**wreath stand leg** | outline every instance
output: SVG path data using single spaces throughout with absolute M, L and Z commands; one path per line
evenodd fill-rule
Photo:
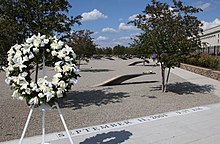
M 22 144 L 23 139 L 25 134 L 30 121 L 31 117 L 34 107 L 34 105 L 32 105 L 28 116 L 27 120 L 25 124 L 25 126 L 23 130 L 22 135 L 19 141 L 19 144 Z
M 45 142 L 45 109 L 42 109 L 42 144 L 46 143 Z
M 73 142 L 70 135 L 69 131 L 67 127 L 63 116 L 60 110 L 58 103 L 55 103 L 56 106 L 60 117 L 64 127 L 69 139 L 71 144 L 73 144 Z
M 73 142 L 70 135 L 69 131 L 65 122 L 64 118 L 62 114 L 59 106 L 58 103 L 55 103 L 56 107 L 57 107 L 58 113 L 60 117 L 66 132 L 70 142 L 70 144 L 73 144 Z M 22 144 L 22 142 L 24 138 L 25 134 L 27 130 L 27 128 L 29 124 L 34 108 L 34 105 L 32 105 L 28 116 L 27 120 L 25 124 L 25 126 L 23 130 L 22 135 L 19 141 L 19 144 Z M 43 108 L 41 109 L 42 111 L 42 143 L 40 144 L 48 144 L 50 143 L 45 143 L 45 113 L 47 108 Z

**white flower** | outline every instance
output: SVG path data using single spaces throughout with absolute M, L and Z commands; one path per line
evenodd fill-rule
M 38 98 L 36 97 L 33 98 L 29 100 L 31 101 L 27 102 L 31 105 L 37 105 L 39 102 Z
M 21 75 L 21 76 L 25 77 L 29 74 L 27 72 L 23 72 Z
M 77 84 L 78 80 L 74 78 L 71 78 L 70 81 L 72 84 Z
M 54 96 L 51 92 L 47 92 L 46 94 L 47 102 L 49 102 L 51 98 L 55 97 Z
M 33 44 L 35 47 L 39 47 L 41 43 L 41 40 L 39 39 L 34 39 Z
M 55 74 L 53 77 L 56 78 L 61 78 L 62 76 L 62 74 L 60 73 Z
M 43 99 L 44 95 L 43 93 L 39 93 L 38 95 L 41 99 L 42 97 Z
M 37 54 L 39 51 L 39 49 L 37 48 L 33 48 L 33 52 Z
M 28 44 L 32 43 L 34 39 L 33 38 L 32 36 L 31 38 L 27 38 L 26 41 Z
M 31 51 L 29 54 L 29 59 L 35 58 L 34 57 L 34 55 Z
M 58 43 L 60 49 L 64 44 L 64 42 L 60 41 Z
M 27 66 L 23 64 L 24 60 L 23 61 L 21 57 L 16 57 L 18 58 L 14 58 L 13 60 L 15 64 L 14 67 L 18 67 L 20 70 L 21 72 L 22 70 L 22 69 L 27 67 Z
M 19 78 L 17 77 L 19 76 L 12 76 L 11 79 L 14 83 L 19 84 L 20 82 Z
M 14 56 L 15 58 L 20 57 L 22 56 L 22 52 L 19 50 L 17 50 Z
M 6 53 L 10 56 L 12 55 L 15 54 L 15 52 L 13 48 L 13 47 Z
M 49 42 L 49 39 L 45 39 L 42 41 L 46 44 L 50 43 Z
M 68 56 L 70 52 L 73 53 L 73 52 L 72 48 L 67 45 L 65 45 L 65 50 Z
M 80 70 L 78 68 L 74 68 L 74 72 L 75 74 L 79 74 Z
M 39 87 L 40 90 L 44 92 L 47 92 L 48 90 L 48 85 L 47 87 L 48 81 L 45 79 L 48 77 L 43 77 L 45 78 L 39 78 L 38 82 L 37 83 Z
M 40 43 L 40 47 L 44 47 L 46 45 L 44 43 Z
M 51 52 L 52 56 L 56 56 L 57 54 L 57 52 L 55 51 L 53 51 Z
M 23 58 L 23 60 L 24 62 L 29 61 L 29 57 L 25 55 Z
M 72 61 L 71 60 L 69 56 L 66 56 L 65 59 L 65 61 L 70 62 L 68 61 Z
M 62 72 L 62 68 L 61 70 L 60 66 L 55 66 L 54 69 L 56 72 Z
M 31 49 L 31 48 L 33 45 L 32 44 L 30 45 L 26 43 L 27 44 L 22 44 L 23 47 L 21 49 L 23 53 L 24 54 L 29 53 Z
M 7 67 L 8 71 L 14 71 L 14 67 L 12 65 L 8 65 L 8 69 Z
M 62 65 L 60 64 L 64 62 L 61 61 L 59 61 L 55 63 L 55 66 L 59 66 Z
M 5 79 L 5 83 L 9 85 L 11 81 L 11 79 L 9 77 Z
M 59 88 L 58 87 L 57 96 L 59 98 L 63 97 L 63 94 L 61 89 Z
M 15 90 L 12 95 L 13 98 L 17 98 L 20 97 L 18 90 Z
M 32 82 L 31 81 L 30 86 L 32 88 L 32 92 L 33 91 L 39 92 L 39 90 L 36 83 Z
M 65 65 L 61 68 L 63 68 L 63 72 L 67 72 L 71 70 L 73 68 L 69 65 Z
M 24 88 L 24 90 L 28 88 L 29 83 L 26 81 L 22 81 L 20 82 L 21 88 L 19 89 L 23 90 Z
M 16 44 L 14 47 L 16 51 L 21 50 L 19 49 L 23 46 Z
M 28 94 L 31 94 L 31 90 L 32 89 L 28 88 L 26 90 L 25 88 L 25 92 Z
M 51 48 L 55 50 L 59 48 L 59 47 L 58 43 L 54 42 L 50 45 L 51 47 Z
M 58 86 L 63 90 L 66 88 L 66 83 L 62 80 L 58 82 Z
M 72 58 L 75 59 L 76 59 L 76 55 L 73 51 Z
M 65 57 L 67 55 L 63 52 L 65 51 L 60 51 L 59 50 L 58 55 L 57 57 L 61 59 Z

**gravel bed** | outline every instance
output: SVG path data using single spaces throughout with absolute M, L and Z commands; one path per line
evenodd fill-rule
M 171 73 L 170 80 L 167 93 L 162 93 L 160 89 L 160 66 L 152 66 L 152 62 L 144 67 L 141 63 L 135 66 L 128 66 L 128 64 L 139 59 L 132 59 L 124 60 L 115 58 L 115 60 L 104 59 L 100 60 L 92 60 L 87 64 L 81 65 L 81 76 L 77 85 L 73 87 L 67 98 L 60 103 L 61 110 L 67 123 L 69 129 L 73 129 L 96 125 L 144 116 L 187 108 L 216 103 L 220 103 L 220 98 L 213 94 L 213 87 L 205 85 L 201 86 L 190 83 L 183 79 Z M 25 102 L 11 99 L 12 90 L 4 83 L 5 73 L 1 71 L 0 76 L 0 117 L 0 141 L 5 141 L 20 138 L 29 110 Z M 157 73 L 156 74 L 150 75 L 146 75 L 125 81 L 120 85 L 100 87 L 94 87 L 98 84 L 111 78 L 119 75 L 141 73 L 146 72 L 151 70 Z M 63 131 L 64 129 L 59 117 L 56 109 L 55 108 L 47 112 L 46 119 L 46 133 Z M 37 107 L 33 113 L 32 117 L 26 136 L 41 135 L 41 112 Z M 54 73 L 48 68 L 47 72 L 48 76 Z

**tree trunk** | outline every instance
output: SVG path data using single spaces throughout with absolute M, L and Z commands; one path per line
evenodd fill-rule
M 81 61 L 81 56 L 79 56 L 78 61 L 78 69 L 80 69 Z
M 37 83 L 38 77 L 38 72 L 39 66 L 37 62 L 36 67 L 35 79 L 35 83 Z
M 171 68 L 169 67 L 167 75 L 166 84 L 165 85 L 164 92 L 166 92 L 168 82 L 170 74 L 170 72 Z
M 161 61 L 161 69 L 162 83 L 162 92 L 166 91 L 165 90 L 165 67 L 163 63 Z

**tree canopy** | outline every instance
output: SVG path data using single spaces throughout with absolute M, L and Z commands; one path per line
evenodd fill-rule
M 148 4 L 143 12 L 145 14 L 139 14 L 133 22 L 135 26 L 136 26 L 142 30 L 142 34 L 138 36 L 139 40 L 138 44 L 142 47 L 146 48 L 148 52 L 154 53 L 157 55 L 158 61 L 161 65 L 162 83 L 162 90 L 164 91 L 166 90 L 165 79 L 165 69 L 169 67 L 166 84 L 167 84 L 171 67 L 177 66 L 180 64 L 182 57 L 190 52 L 195 48 L 200 46 L 199 32 L 202 32 L 201 26 L 201 22 L 193 14 L 201 11 L 201 9 L 190 6 L 184 6 L 182 2 L 177 0 L 173 0 L 173 5 L 168 5 L 170 4 L 160 2 L 156 0 L 152 0 L 151 4 Z
M 39 33 L 49 35 L 53 35 L 62 36 L 71 31 L 71 28 L 75 22 L 79 23 L 81 16 L 74 17 L 69 17 L 66 15 L 71 7 L 70 3 L 66 0 L 8 0 L 0 0 L 0 50 L 1 54 L 6 54 L 9 48 L 16 43 L 22 43 L 25 39 L 31 35 Z

